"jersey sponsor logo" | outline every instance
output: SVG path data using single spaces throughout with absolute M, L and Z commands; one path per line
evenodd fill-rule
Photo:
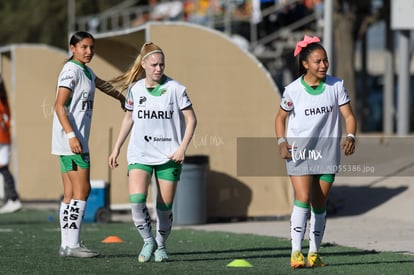
M 161 89 L 159 90 L 160 94 L 161 95 L 165 94 L 167 91 L 167 89 Z
M 186 102 L 190 102 L 190 100 L 186 91 L 185 91 L 183 95 L 183 96 L 186 100 Z
M 90 93 L 88 92 L 83 92 L 82 95 L 82 111 L 86 111 L 94 109 L 93 108 L 93 100 L 90 99 Z
M 172 140 L 172 138 L 168 137 L 153 137 L 146 135 L 145 134 L 144 139 L 147 142 L 152 142 L 150 141 L 157 142 L 171 142 Z
M 293 105 L 293 103 L 285 98 L 282 98 L 282 107 L 287 110 L 291 110 Z
M 284 105 L 288 107 L 291 107 L 292 106 L 292 102 L 289 101 L 285 99 L 283 102 Z
M 140 105 L 147 101 L 147 98 L 145 96 L 141 96 L 139 99 L 139 103 Z
M 311 116 L 316 115 L 327 114 L 333 112 L 333 107 L 332 105 L 330 106 L 326 106 L 313 108 L 309 108 L 304 110 L 305 116 Z
M 346 89 L 344 89 L 344 92 L 346 96 L 346 100 L 349 101 L 350 100 L 349 97 L 348 93 Z
M 137 115 L 138 118 L 141 119 L 172 119 L 172 118 L 174 111 L 164 111 L 146 110 L 138 110 Z
M 82 111 L 92 110 L 93 108 L 93 100 L 86 100 L 82 101 Z
M 73 76 L 69 75 L 65 75 L 61 77 L 63 78 L 60 79 L 60 82 L 64 82 L 62 81 L 73 79 Z

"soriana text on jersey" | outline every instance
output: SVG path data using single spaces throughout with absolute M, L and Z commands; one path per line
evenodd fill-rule
M 137 115 L 138 118 L 141 119 L 172 119 L 174 112 L 173 110 L 165 111 L 160 111 L 162 110 L 157 111 L 153 110 L 138 110 Z

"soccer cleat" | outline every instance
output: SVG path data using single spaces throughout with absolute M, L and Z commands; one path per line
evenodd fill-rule
M 60 247 L 58 252 L 59 256 L 63 257 L 67 256 L 66 248 L 68 247 Z
M 22 209 L 22 205 L 19 199 L 14 201 L 10 199 L 0 208 L 0 214 L 13 213 L 21 209 Z
M 318 253 L 312 252 L 308 255 L 307 259 L 308 263 L 308 267 L 324 267 L 325 265 L 326 264 L 322 262 L 321 258 Z
M 95 257 L 99 256 L 99 253 L 92 251 L 88 249 L 82 244 L 78 247 L 74 248 L 66 247 L 66 254 L 65 256 L 71 257 L 84 258 L 88 258 Z
M 167 262 L 168 260 L 168 256 L 165 247 L 159 247 L 155 250 L 154 254 L 155 258 L 155 262 Z
M 144 244 L 139 254 L 138 259 L 139 262 L 142 263 L 150 261 L 152 255 L 156 247 L 154 242 L 144 242 Z
M 306 266 L 304 257 L 301 251 L 297 250 L 298 251 L 294 251 L 291 255 L 291 267 L 294 268 L 302 268 Z

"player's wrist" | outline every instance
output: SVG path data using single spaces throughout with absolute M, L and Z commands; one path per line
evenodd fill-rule
M 67 132 L 66 137 L 69 139 L 76 137 L 75 133 L 73 131 L 68 133 Z
M 285 138 L 283 137 L 281 137 L 277 139 L 277 141 L 278 145 L 283 144 L 281 143 L 287 142 Z
M 351 139 L 351 140 L 355 141 L 356 138 L 354 134 L 350 133 L 348 133 L 346 137 L 347 139 Z

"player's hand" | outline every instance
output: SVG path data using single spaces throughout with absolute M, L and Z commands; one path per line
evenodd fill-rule
M 114 149 L 110 156 L 109 155 L 108 162 L 109 165 L 112 169 L 118 167 L 119 165 L 117 161 L 117 159 L 119 155 L 119 150 L 115 149 Z
M 284 159 L 288 159 L 292 158 L 291 153 L 291 148 L 293 147 L 286 142 L 282 142 L 279 146 L 279 153 L 281 158 Z
M 126 99 L 121 93 L 119 96 L 119 101 L 121 105 L 121 109 L 125 112 L 126 111 L 125 104 Z
M 82 153 L 82 146 L 77 137 L 74 137 L 69 139 L 69 143 L 71 150 L 74 154 L 78 154 Z
M 351 137 L 347 137 L 343 142 L 341 147 L 344 152 L 344 153 L 346 156 L 351 155 L 355 152 L 355 139 Z
M 184 162 L 185 154 L 184 150 L 181 150 L 180 148 L 169 157 L 173 162 L 181 164 Z

